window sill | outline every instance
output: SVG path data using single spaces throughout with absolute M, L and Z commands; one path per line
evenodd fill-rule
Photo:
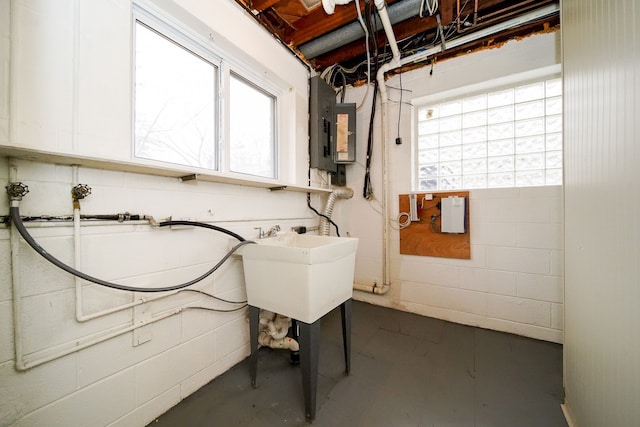
M 292 185 L 274 180 L 264 180 L 254 177 L 235 177 L 219 175 L 214 173 L 201 173 L 179 167 L 150 165 L 126 161 L 103 159 L 79 155 L 57 153 L 25 148 L 0 146 L 0 155 L 12 158 L 65 165 L 75 165 L 98 169 L 136 173 L 175 178 L 185 182 L 193 180 L 246 186 L 258 188 L 264 188 L 271 191 L 277 191 L 281 190 L 301 192 L 322 193 L 331 192 L 330 189 L 296 185 Z

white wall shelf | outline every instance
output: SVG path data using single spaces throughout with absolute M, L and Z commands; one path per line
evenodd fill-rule
M 62 154 L 27 148 L 0 146 L 0 156 L 65 165 L 75 165 L 99 169 L 137 173 L 169 177 L 182 178 L 186 181 L 192 180 L 240 185 L 259 188 L 264 188 L 271 191 L 278 191 L 282 190 L 299 192 L 322 193 L 330 193 L 332 189 L 295 185 L 273 180 L 262 180 L 256 177 L 226 176 L 210 172 L 206 173 L 199 171 L 165 165 L 160 166 L 119 160 L 103 159 L 79 155 Z

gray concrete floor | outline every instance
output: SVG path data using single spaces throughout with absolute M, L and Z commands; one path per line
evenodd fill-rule
M 344 375 L 340 312 L 337 308 L 322 319 L 319 368 L 317 411 L 313 426 L 431 426 L 544 427 L 567 426 L 560 407 L 563 395 L 562 382 L 562 346 L 509 334 L 465 326 L 354 301 L 352 317 L 352 359 L 350 376 Z M 170 426 L 289 426 L 306 425 L 300 368 L 289 365 L 289 351 L 260 349 L 256 390 L 251 387 L 248 359 L 243 361 L 184 400 L 150 425 L 155 427 Z

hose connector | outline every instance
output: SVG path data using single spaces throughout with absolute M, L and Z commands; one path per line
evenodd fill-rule
M 72 188 L 71 192 L 74 200 L 79 200 L 83 199 L 89 195 L 91 194 L 91 187 L 86 184 L 78 184 Z
M 13 182 L 8 184 L 5 188 L 9 196 L 11 201 L 21 201 L 23 197 L 29 192 L 28 186 L 20 182 Z

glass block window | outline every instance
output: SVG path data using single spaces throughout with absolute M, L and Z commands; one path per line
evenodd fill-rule
M 562 87 L 560 77 L 536 82 L 431 105 L 417 105 L 417 155 L 416 182 L 420 191 L 555 185 L 562 185 Z

